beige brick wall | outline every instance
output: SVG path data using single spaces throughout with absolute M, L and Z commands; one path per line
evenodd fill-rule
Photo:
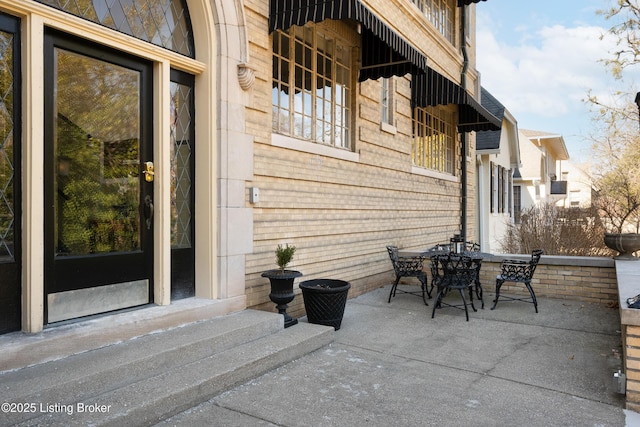
M 626 403 L 627 409 L 631 409 L 635 411 L 640 411 L 640 326 L 624 325 L 623 334 L 623 344 L 625 368 L 624 370 L 627 377 L 626 388 L 627 388 L 626 397 Z
M 537 297 L 541 297 L 597 303 L 618 303 L 618 291 L 615 267 L 594 267 L 586 265 L 574 266 L 569 266 L 545 264 L 541 261 L 536 270 L 532 282 L 532 286 Z M 500 269 L 500 262 L 483 262 L 481 270 L 481 281 L 486 292 L 495 293 L 495 281 Z M 523 284 L 515 284 L 511 282 L 505 282 L 501 288 L 501 294 L 530 295 Z
M 247 183 L 247 206 L 253 207 L 254 251 L 246 257 L 246 293 L 248 307 L 275 310 L 268 298 L 269 282 L 260 276 L 261 272 L 275 267 L 274 251 L 278 243 L 294 244 L 298 247 L 292 267 L 304 273 L 302 280 L 322 277 L 346 280 L 352 283 L 350 298 L 391 282 L 391 266 L 385 247 L 389 244 L 416 249 L 447 241 L 455 233 L 459 232 L 461 198 L 459 182 L 435 178 L 412 173 L 410 86 L 410 76 L 395 78 L 395 134 L 381 131 L 379 120 L 381 88 L 378 80 L 355 84 L 356 97 L 353 126 L 355 152 L 360 156 L 357 162 L 273 146 L 271 135 L 271 38 L 267 31 L 268 1 L 246 0 L 245 9 L 249 30 L 250 62 L 257 67 L 255 84 L 251 92 L 251 103 L 246 112 L 248 132 L 254 135 L 254 180 Z M 462 57 L 458 50 L 444 40 L 409 1 L 370 0 L 365 3 L 429 58 L 430 65 L 454 81 L 459 81 Z M 468 202 L 468 230 L 475 230 L 475 197 L 474 156 L 472 152 L 468 164 L 471 197 Z M 302 298 L 299 294 L 290 305 L 289 313 L 294 316 L 303 315 Z M 260 202 L 249 204 L 248 187 L 260 188 Z M 348 31 L 357 40 L 353 25 L 343 22 L 331 22 L 342 31 Z M 460 158 L 455 169 L 460 170 Z

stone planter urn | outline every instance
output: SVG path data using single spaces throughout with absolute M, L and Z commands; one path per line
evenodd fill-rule
M 271 291 L 269 295 L 270 300 L 276 304 L 276 308 L 280 314 L 284 315 L 284 329 L 297 324 L 298 320 L 290 316 L 286 311 L 288 304 L 294 299 L 295 295 L 293 289 L 294 280 L 298 277 L 302 276 L 301 272 L 293 270 L 284 270 L 277 269 L 273 270 L 269 270 L 262 273 L 261 276 L 270 279 Z
M 342 280 L 328 279 L 316 279 L 302 282 L 298 285 L 302 291 L 305 308 L 309 323 L 329 326 L 333 326 L 335 330 L 339 330 L 341 326 L 347 299 L 348 291 L 351 287 L 350 283 Z
M 633 253 L 640 250 L 640 234 L 634 233 L 605 233 L 604 240 L 605 245 L 611 249 L 620 252 L 614 259 L 621 260 L 637 261 L 639 258 L 633 256 Z

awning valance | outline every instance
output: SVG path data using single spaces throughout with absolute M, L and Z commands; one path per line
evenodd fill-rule
M 487 1 L 485 0 L 458 0 L 458 6 L 460 7 L 466 5 L 468 5 L 472 3 L 477 3 L 481 1 Z
M 362 24 L 362 66 L 359 76 L 359 81 L 370 79 L 377 79 L 381 77 L 400 76 L 409 73 L 413 75 L 424 73 L 427 66 L 427 58 L 383 22 L 369 9 L 358 0 L 270 0 L 269 31 L 272 32 L 277 29 L 286 30 L 293 25 L 302 26 L 308 22 L 320 22 L 326 19 L 340 20 L 349 19 Z
M 427 68 L 426 73 L 413 76 L 412 81 L 412 107 L 421 107 L 454 104 L 459 105 L 458 126 L 460 132 L 478 131 L 497 130 L 501 129 L 501 120 L 493 115 L 460 86 L 448 79 L 431 68 Z

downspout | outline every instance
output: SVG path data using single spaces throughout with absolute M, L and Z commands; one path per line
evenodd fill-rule
M 462 238 L 466 241 L 467 237 L 467 153 L 467 148 L 469 143 L 468 132 L 463 132 L 461 152 L 461 221 L 460 226 Z M 463 58 L 463 66 L 461 74 L 461 88 L 466 91 L 466 76 L 469 66 L 469 61 L 466 43 L 466 16 L 467 8 L 464 4 L 461 8 L 460 35 L 462 36 L 460 41 Z

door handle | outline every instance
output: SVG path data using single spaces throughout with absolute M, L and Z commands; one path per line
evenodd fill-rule
M 153 162 L 149 161 L 148 161 L 144 163 L 144 167 L 143 172 L 145 177 L 145 181 L 148 182 L 153 182 L 154 178 L 154 166 Z
M 147 228 L 147 230 L 151 230 L 152 221 L 154 214 L 154 207 L 152 199 L 150 195 L 146 195 L 144 199 L 143 214 L 144 215 Z

